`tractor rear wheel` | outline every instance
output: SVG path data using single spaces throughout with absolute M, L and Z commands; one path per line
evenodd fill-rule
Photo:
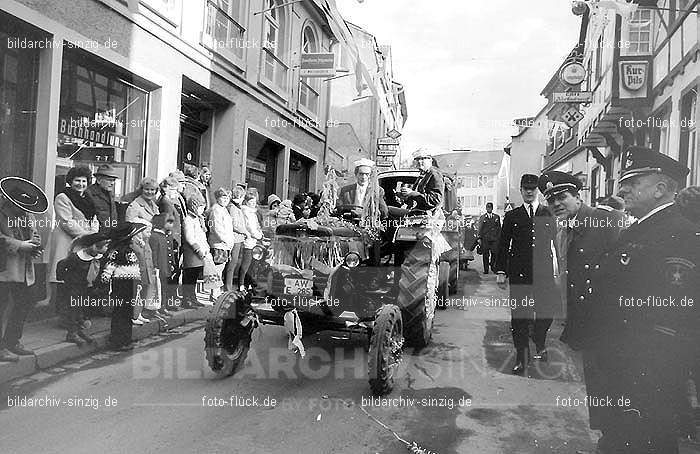
M 430 342 L 436 299 L 436 292 L 438 280 L 438 266 L 432 259 L 432 253 L 430 245 L 421 241 L 416 243 L 411 249 L 407 251 L 401 267 L 397 304 L 401 309 L 404 322 L 404 337 L 407 345 L 417 348 L 423 348 Z

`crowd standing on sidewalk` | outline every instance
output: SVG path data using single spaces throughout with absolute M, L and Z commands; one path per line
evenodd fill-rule
M 18 362 L 19 356 L 35 354 L 21 343 L 22 331 L 27 316 L 36 303 L 49 297 L 66 332 L 66 341 L 81 345 L 95 342 L 88 332 L 93 316 L 111 316 L 110 347 L 120 350 L 131 348 L 132 327 L 154 322 L 167 326 L 167 316 L 182 309 L 208 306 L 225 290 L 245 290 L 254 247 L 263 239 L 263 228 L 297 221 L 291 201 L 271 194 L 264 209 L 258 208 L 258 191 L 241 182 L 232 188 L 211 189 L 211 171 L 209 166 L 184 165 L 183 170 L 175 170 L 160 182 L 146 176 L 135 190 L 116 200 L 113 189 L 120 174 L 110 164 L 103 164 L 93 173 L 88 166 L 75 166 L 66 173 L 65 184 L 53 201 L 54 227 L 44 241 L 48 246 L 47 279 L 36 279 L 33 266 L 44 254 L 36 217 L 50 210 L 50 203 L 42 189 L 19 176 L 0 179 L 0 293 L 9 296 L 0 301 L 0 362 Z M 208 272 L 222 285 L 211 290 L 208 302 L 197 300 L 196 285 Z M 298 194 L 300 216 L 309 216 L 319 199 L 310 193 Z M 49 295 L 36 281 L 50 283 Z

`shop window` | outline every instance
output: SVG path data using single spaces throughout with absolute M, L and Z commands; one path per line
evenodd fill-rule
M 244 68 L 244 59 L 246 44 L 244 22 L 246 9 L 245 0 L 207 0 L 205 23 L 205 30 L 203 36 L 203 44 L 225 57 Z
M 71 166 L 83 164 L 94 168 L 105 162 L 111 163 L 122 175 L 114 189 L 117 198 L 134 188 L 142 176 L 148 120 L 149 91 L 129 81 L 130 75 L 80 51 L 65 51 L 63 60 L 60 101 L 56 177 L 56 192 L 60 192 L 64 186 L 63 176 Z
M 309 182 L 313 165 L 313 161 L 295 152 L 291 152 L 290 155 L 289 178 L 289 188 L 288 192 L 291 197 L 297 194 L 307 192 L 309 191 Z
M 307 78 L 305 77 L 300 79 L 299 86 L 299 104 L 300 110 L 312 118 L 316 118 L 318 114 L 321 82 L 319 78 Z M 302 36 L 302 53 L 315 53 L 319 52 L 319 45 L 313 28 L 308 24 L 304 29 Z
M 262 47 L 262 68 L 260 76 L 260 81 L 269 88 L 283 96 L 288 92 L 288 80 L 289 66 L 286 61 L 287 57 L 286 50 L 287 19 L 284 4 L 281 0 L 266 0 L 264 3 L 266 10 L 264 14 L 263 25 L 264 33 Z
M 247 146 L 246 173 L 245 180 L 249 188 L 257 188 L 261 200 L 265 200 L 267 196 L 275 192 L 277 185 L 277 159 L 284 150 L 283 146 L 253 131 L 249 131 L 248 135 Z
M 3 23 L 3 27 L 0 31 L 0 177 L 11 176 L 20 176 L 31 180 L 34 160 L 34 148 L 35 120 L 37 104 L 37 76 L 39 61 L 39 52 L 33 49 L 18 49 L 9 45 L 14 39 L 44 39 L 34 37 L 33 33 L 14 23 L 0 12 L 0 19 Z

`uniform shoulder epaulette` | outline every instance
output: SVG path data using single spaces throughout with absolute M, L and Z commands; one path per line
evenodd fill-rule
M 605 205 L 600 205 L 595 207 L 596 209 L 600 209 L 608 212 L 612 212 L 613 210 L 613 208 Z

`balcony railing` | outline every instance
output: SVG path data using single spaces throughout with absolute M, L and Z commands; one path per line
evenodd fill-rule
M 262 68 L 260 76 L 261 81 L 269 88 L 283 96 L 288 92 L 288 81 L 289 67 L 274 54 L 274 49 L 263 47 L 262 58 Z
M 245 28 L 240 24 L 224 10 L 218 7 L 216 3 L 212 1 L 208 1 L 207 5 L 206 24 L 204 36 L 204 40 L 206 45 L 216 52 L 230 59 L 239 64 L 243 64 L 246 43 L 244 38 L 245 34 Z
M 318 83 L 309 84 L 305 79 L 300 79 L 299 96 L 299 102 L 300 110 L 314 118 L 318 116 L 319 100 L 320 97 L 318 89 Z M 318 79 L 314 79 L 316 82 Z

